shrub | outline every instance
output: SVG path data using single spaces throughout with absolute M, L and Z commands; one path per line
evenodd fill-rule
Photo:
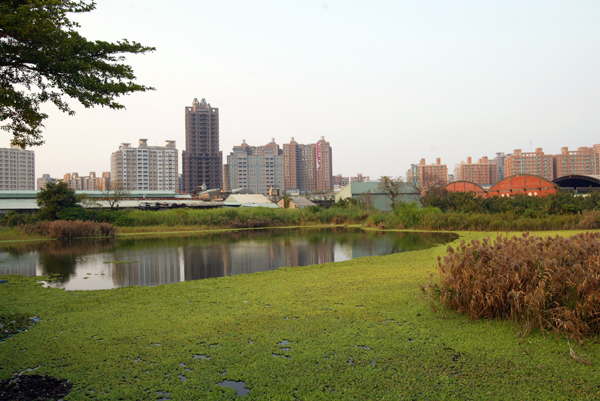
M 61 210 L 55 214 L 61 220 L 73 221 L 78 220 L 89 220 L 90 218 L 89 214 L 88 214 L 87 210 L 80 206 L 70 207 Z
M 123 227 L 128 227 L 135 226 L 136 222 L 136 220 L 132 217 L 128 215 L 122 214 L 115 219 L 113 224 L 116 226 Z
M 114 236 L 116 233 L 116 229 L 108 223 L 101 223 L 90 221 L 75 220 L 75 221 L 56 220 L 54 221 L 44 221 L 33 224 L 23 225 L 18 227 L 19 230 L 27 234 L 47 236 L 53 238 L 68 238 L 85 237 Z
M 471 241 L 468 245 L 464 240 L 456 250 L 448 246 L 448 254 L 443 258 L 438 258 L 440 273 L 440 283 L 429 286 L 429 294 L 434 296 L 445 306 L 475 318 L 500 318 L 511 319 L 523 324 L 523 334 L 529 333 L 532 329 L 551 330 L 576 338 L 600 334 L 600 233 L 584 233 L 567 238 L 561 237 L 549 238 L 532 237 L 526 233 L 521 237 L 498 237 L 492 245 L 489 239 Z
M 9 227 L 15 227 L 24 224 L 30 224 L 36 222 L 35 216 L 28 213 L 21 213 L 14 211 L 16 210 L 12 210 L 5 215 L 2 221 L 2 224 Z

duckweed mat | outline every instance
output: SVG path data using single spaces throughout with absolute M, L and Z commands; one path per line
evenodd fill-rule
M 434 312 L 421 297 L 419 286 L 427 283 L 436 271 L 436 257 L 445 254 L 446 245 L 432 249 L 304 267 L 284 268 L 275 271 L 185 282 L 155 287 L 130 287 L 111 290 L 68 292 L 38 285 L 39 277 L 1 276 L 9 282 L 0 285 L 0 313 L 35 314 L 41 321 L 0 343 L 0 381 L 32 374 L 67 379 L 73 386 L 66 400 L 99 399 L 313 400 L 380 399 L 435 400 L 452 399 L 466 400 L 595 399 L 600 398 L 599 344 L 592 339 L 580 344 L 534 332 L 522 341 L 515 326 L 505 321 L 473 320 L 446 310 Z M 578 361 L 571 354 L 569 344 L 578 357 L 591 361 L 591 366 Z M 488 234 L 462 233 L 465 240 Z

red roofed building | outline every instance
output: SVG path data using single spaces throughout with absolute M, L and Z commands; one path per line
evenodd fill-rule
M 557 185 L 541 176 L 526 174 L 519 174 L 510 176 L 499 182 L 487 191 L 488 196 L 511 196 L 518 195 L 543 196 L 557 193 Z
M 456 181 L 450 183 L 445 187 L 447 191 L 452 192 L 474 192 L 477 196 L 484 197 L 484 198 L 488 196 L 486 190 L 479 185 L 475 183 L 467 181 Z

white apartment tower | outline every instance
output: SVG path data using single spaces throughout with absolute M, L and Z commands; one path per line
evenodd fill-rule
M 6 148 L 0 149 L 0 190 L 35 190 L 36 181 L 35 178 L 35 160 L 33 151 L 23 149 L 14 144 L 11 148 Z
M 269 195 L 270 189 L 277 189 L 282 193 L 284 190 L 283 153 L 273 138 L 270 143 L 264 146 L 249 146 L 244 140 L 241 146 L 234 146 L 233 151 L 227 158 L 227 163 L 224 167 L 227 175 L 223 177 L 227 187 L 233 189 L 244 188 L 255 194 Z
M 172 140 L 167 140 L 166 146 L 148 146 L 147 139 L 139 139 L 139 148 L 134 148 L 128 143 L 121 143 L 119 150 L 111 155 L 111 180 L 113 183 L 120 182 L 125 190 L 154 190 L 177 191 L 179 186 L 178 173 L 178 152 L 176 148 L 176 142 Z

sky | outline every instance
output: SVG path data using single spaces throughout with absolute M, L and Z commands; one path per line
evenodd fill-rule
M 564 145 L 572 149 L 600 142 L 600 1 L 402 1 L 304 0 L 276 1 L 98 0 L 95 11 L 72 16 L 81 24 L 80 32 L 90 40 L 118 41 L 125 38 L 156 48 L 156 52 L 126 57 L 140 83 L 157 89 L 120 98 L 127 110 L 86 109 L 71 100 L 76 116 L 67 116 L 49 105 L 42 109 L 50 115 L 43 134 L 46 144 L 36 148 L 36 178 L 47 172 L 56 179 L 71 171 L 83 175 L 110 170 L 110 155 L 124 142 L 136 146 L 140 138 L 148 139 L 148 144 L 163 146 L 166 140 L 176 140 L 180 155 L 185 146 L 184 110 L 197 97 L 220 109 L 220 146 L 225 158 L 244 139 L 251 145 L 264 145 L 274 138 L 281 146 L 293 137 L 300 143 L 314 143 L 324 136 L 333 150 L 333 175 L 355 176 L 358 172 L 376 179 L 382 175 L 405 176 L 409 166 L 423 158 L 430 164 L 439 156 L 451 174 L 454 166 L 467 158 L 494 157 L 496 152 L 533 151 L 541 146 L 546 154 L 557 154 Z M 7 147 L 11 137 L 5 132 Z

